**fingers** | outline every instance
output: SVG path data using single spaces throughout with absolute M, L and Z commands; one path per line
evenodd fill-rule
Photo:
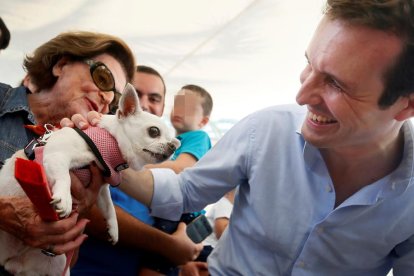
M 70 127 L 72 128 L 76 126 L 77 128 L 81 129 L 85 129 L 89 126 L 87 120 L 80 114 L 74 114 L 70 119 L 68 118 L 63 118 L 60 122 L 61 127 Z
M 89 167 L 90 167 L 91 177 L 91 182 L 88 188 L 89 189 L 91 193 L 96 193 L 96 195 L 99 193 L 100 189 L 105 182 L 103 176 L 102 177 L 102 172 L 99 168 L 95 162 L 92 162 Z
M 179 222 L 179 224 L 178 224 L 176 232 L 186 232 L 186 229 L 187 225 L 183 222 Z
M 203 244 L 201 243 L 195 244 L 188 236 L 186 232 L 187 225 L 183 222 L 180 222 L 175 233 L 177 233 L 177 235 L 185 235 L 185 237 L 188 242 L 191 246 L 190 256 L 191 260 L 196 260 L 203 248 Z
M 89 125 L 87 119 L 85 118 L 80 114 L 74 114 L 71 118 L 72 121 L 77 128 L 82 129 L 86 129 Z
M 56 255 L 67 253 L 65 252 L 69 252 L 79 247 L 88 237 L 86 234 L 83 234 L 79 236 L 75 240 L 65 243 L 66 244 L 56 245 L 54 247 L 54 253 L 58 254 Z
M 90 125 L 95 126 L 98 124 L 102 116 L 103 115 L 95 111 L 89 111 L 87 115 L 87 119 Z
M 81 214 L 81 217 L 87 216 L 89 212 L 91 207 L 95 204 L 101 188 L 105 182 L 102 175 L 101 171 L 96 163 L 92 162 L 89 167 L 91 175 L 90 182 L 87 186 L 83 183 L 71 172 L 71 191 L 74 205 L 74 209 Z
M 73 128 L 74 127 L 74 123 L 68 118 L 63 118 L 60 122 L 60 126 L 63 127 L 69 127 Z
M 90 126 L 96 126 L 99 122 L 102 116 L 103 115 L 95 111 L 89 111 L 86 118 L 80 114 L 74 114 L 70 119 L 68 118 L 63 118 L 60 122 L 61 127 L 75 127 L 75 126 L 80 129 L 85 129 L 89 127 Z
M 38 232 L 36 235 L 37 238 L 35 244 L 34 242 L 30 244 L 32 247 L 36 247 L 46 249 L 51 246 L 49 245 L 54 245 L 54 252 L 58 254 L 64 253 L 66 249 L 73 249 L 73 246 L 80 245 L 83 241 L 85 239 L 84 230 L 89 220 L 83 219 L 77 221 L 78 217 L 78 213 L 72 213 L 69 217 L 62 220 L 57 221 L 53 222 L 44 222 L 37 224 Z
M 203 262 L 190 262 L 182 266 L 179 272 L 179 276 L 198 276 L 209 275 L 208 272 L 208 268 L 207 263 Z
M 74 227 L 63 235 L 60 236 L 60 240 L 54 242 L 52 237 L 50 240 L 50 244 L 54 244 L 53 251 L 54 253 L 58 254 L 62 254 L 73 250 L 77 248 L 86 240 L 88 236 L 85 234 L 83 234 L 86 224 L 90 221 L 85 219 L 80 219 L 82 220 L 79 220 L 75 227 Z
M 198 259 L 197 258 L 201 252 L 203 248 L 203 244 L 202 243 L 194 244 L 193 242 L 194 246 L 192 257 L 192 260 Z M 187 234 L 186 230 L 187 226 L 184 222 L 180 222 L 177 228 L 177 232 L 180 231 L 184 232 L 188 239 L 192 242 L 190 238 L 187 235 Z

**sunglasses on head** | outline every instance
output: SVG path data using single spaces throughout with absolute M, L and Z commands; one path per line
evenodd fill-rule
M 114 92 L 114 97 L 113 101 L 109 104 L 110 113 L 113 115 L 118 107 L 119 100 L 121 93 L 115 89 L 115 81 L 111 71 L 105 64 L 99 61 L 95 61 L 90 59 L 85 59 L 84 62 L 89 65 L 90 69 L 90 73 L 93 81 L 96 86 L 102 91 L 107 92 Z

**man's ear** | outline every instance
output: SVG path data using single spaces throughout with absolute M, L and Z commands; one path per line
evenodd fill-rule
M 404 105 L 406 106 L 400 111 L 396 114 L 395 119 L 395 120 L 399 121 L 403 121 L 412 117 L 414 117 L 414 93 L 400 99 L 401 100 L 405 101 Z
M 57 63 L 53 66 L 52 70 L 53 76 L 58 77 L 61 75 L 62 70 L 63 66 L 67 64 L 69 61 L 70 60 L 66 57 L 63 57 L 59 59 Z

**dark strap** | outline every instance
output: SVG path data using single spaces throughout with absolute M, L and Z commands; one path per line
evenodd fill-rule
M 12 274 L 11 274 L 5 270 L 3 266 L 0 266 L 0 276 L 12 276 Z
M 111 172 L 108 166 L 104 160 L 98 149 L 95 144 L 90 137 L 81 130 L 80 129 L 75 127 L 74 130 L 83 138 L 90 148 L 97 159 L 101 164 L 103 168 L 103 174 L 105 177 L 109 177 L 111 176 Z

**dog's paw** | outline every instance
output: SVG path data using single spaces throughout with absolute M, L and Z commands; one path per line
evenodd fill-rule
M 108 240 L 112 245 L 115 245 L 118 241 L 118 232 L 117 228 L 116 230 L 111 229 L 107 229 L 109 237 Z
M 107 223 L 107 232 L 109 236 L 108 241 L 112 243 L 110 244 L 114 244 L 113 245 L 117 243 L 118 239 L 118 226 L 115 218 L 115 223 L 111 223 L 109 220 Z
M 61 219 L 69 216 L 72 210 L 72 199 L 70 195 L 60 195 L 58 192 L 53 194 L 51 203 L 53 207 Z

